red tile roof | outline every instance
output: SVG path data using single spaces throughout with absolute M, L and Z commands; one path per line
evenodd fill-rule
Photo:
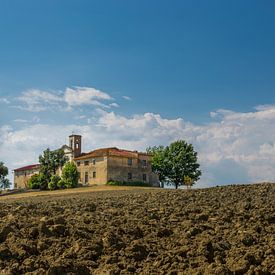
M 40 166 L 40 164 L 33 164 L 35 165 L 30 165 L 15 169 L 14 171 L 16 172 L 30 170 L 34 169 L 38 169 Z
M 88 153 L 84 153 L 80 156 L 74 159 L 77 160 L 84 159 L 92 157 L 107 156 L 118 156 L 132 158 L 138 158 L 139 155 L 148 155 L 148 154 L 136 151 L 132 151 L 121 149 L 119 149 L 115 147 L 111 147 L 109 148 L 105 148 L 97 149 Z

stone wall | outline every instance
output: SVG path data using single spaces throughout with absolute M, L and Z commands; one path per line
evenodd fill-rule
M 150 156 L 143 155 L 138 158 L 139 159 L 133 158 L 131 162 L 128 158 L 122 157 L 110 156 L 108 159 L 108 180 L 119 181 L 124 182 L 122 181 L 129 182 L 133 181 L 140 182 L 145 182 L 154 186 L 159 186 L 158 176 L 154 174 L 151 169 Z M 145 164 L 143 161 L 146 161 L 146 166 Z
M 146 155 L 142 155 L 139 159 L 135 158 L 132 158 L 131 161 L 126 157 L 111 156 L 97 157 L 93 157 L 85 159 L 77 160 L 75 161 L 77 168 L 80 173 L 80 181 L 81 183 L 93 185 L 93 184 L 102 185 L 106 183 L 111 180 L 115 181 L 128 182 L 132 181 L 145 182 L 154 186 L 159 186 L 158 178 L 151 170 L 150 157 Z M 145 166 L 143 161 L 147 161 Z M 129 178 L 129 173 L 131 174 L 131 178 Z
M 80 182 L 85 184 L 89 184 L 91 185 L 96 184 L 98 185 L 107 183 L 107 157 L 94 157 L 92 158 L 88 158 L 84 160 L 79 160 L 75 161 L 77 168 L 80 173 Z
M 37 174 L 39 173 L 39 169 L 30 169 L 32 170 L 28 170 L 22 171 L 14 172 L 14 188 L 17 189 L 28 188 L 28 181 L 32 175 Z

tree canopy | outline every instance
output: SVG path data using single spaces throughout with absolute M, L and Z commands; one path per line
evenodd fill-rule
M 152 164 L 152 169 L 159 177 L 160 182 L 163 184 L 167 178 L 167 177 L 169 170 L 169 165 L 167 155 L 168 150 L 167 147 L 161 146 L 153 146 L 155 147 L 151 147 L 147 148 L 147 153 L 151 154 L 152 155 L 152 159 L 151 166 Z
M 4 189 L 9 188 L 11 184 L 9 180 L 6 178 L 8 174 L 8 169 L 4 164 L 3 162 L 0 162 L 0 188 Z
M 192 144 L 189 144 L 183 140 L 179 140 L 165 147 L 164 146 L 150 147 L 147 150 L 147 152 L 152 154 L 152 171 L 159 175 L 160 182 L 166 182 L 174 185 L 176 189 L 181 185 L 191 186 L 199 179 L 201 175 L 201 171 L 199 169 L 200 166 L 197 161 L 197 153 L 193 148 Z
M 70 188 L 77 187 L 78 182 L 79 178 L 79 173 L 75 164 L 76 163 L 71 162 L 67 162 L 64 167 L 62 171 L 62 180 L 64 181 L 65 187 Z
M 63 149 L 60 149 L 52 151 L 48 148 L 42 153 L 44 154 L 39 156 L 40 169 L 40 173 L 42 173 L 48 179 L 46 180 L 50 180 L 51 176 L 55 174 L 60 167 L 61 169 L 68 160 L 68 158 L 66 157 Z

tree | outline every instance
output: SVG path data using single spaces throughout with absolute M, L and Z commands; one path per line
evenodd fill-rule
M 169 165 L 167 157 L 167 153 L 168 151 L 167 147 L 161 146 L 156 146 L 152 147 L 148 147 L 147 149 L 147 153 L 152 155 L 151 162 L 152 167 L 152 171 L 158 175 L 161 183 L 162 187 L 164 187 L 164 182 L 167 181 L 167 177 L 169 172 Z
M 57 184 L 58 188 L 60 189 L 64 189 L 66 186 L 66 182 L 62 179 L 60 179 Z
M 188 176 L 184 176 L 184 184 L 187 188 L 191 188 L 191 187 L 194 183 L 194 181 Z
M 40 189 L 44 190 L 47 189 L 48 182 L 46 177 L 45 175 L 40 173 L 41 174 L 36 174 L 32 175 L 30 179 L 28 181 L 28 187 L 31 189 Z
M 72 188 L 77 187 L 79 178 L 79 173 L 76 166 L 73 162 L 67 162 L 64 167 L 62 171 L 62 180 L 64 181 L 66 189 L 67 188 Z
M 169 146 L 165 147 L 162 146 L 148 147 L 147 152 L 152 154 L 152 169 L 154 173 L 158 174 L 159 178 L 161 182 L 167 182 L 174 185 L 176 189 L 181 185 L 185 185 L 190 187 L 200 178 L 201 172 L 199 169 L 200 166 L 197 162 L 197 152 L 195 152 L 193 146 L 189 144 L 182 140 L 180 140 L 170 144 Z
M 56 175 L 52 175 L 51 178 L 50 182 L 48 183 L 48 187 L 50 190 L 54 190 L 59 188 L 58 184 L 61 179 L 60 177 Z
M 3 162 L 0 162 L 0 188 L 4 189 L 9 188 L 11 184 L 9 180 L 5 177 L 8 175 L 8 169 L 4 164 Z
M 174 184 L 176 189 L 181 185 L 187 184 L 191 186 L 199 179 L 201 175 L 201 171 L 199 169 L 200 166 L 197 161 L 197 151 L 196 153 L 192 145 L 193 144 L 189 144 L 183 140 L 178 140 L 178 141 L 171 143 L 168 148 L 167 154 L 167 158 L 169 169 L 168 177 L 170 183 Z
M 55 175 L 58 169 L 63 167 L 64 165 L 68 160 L 68 158 L 66 157 L 63 149 L 60 149 L 52 151 L 51 152 L 49 148 L 42 153 L 44 154 L 39 156 L 40 169 L 40 173 L 44 175 L 47 179 L 49 182 L 52 175 Z

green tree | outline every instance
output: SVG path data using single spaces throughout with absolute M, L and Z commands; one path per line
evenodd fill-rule
M 167 179 L 169 172 L 169 165 L 167 155 L 168 150 L 167 147 L 161 146 L 155 146 L 153 147 L 148 147 L 147 149 L 147 153 L 152 155 L 151 162 L 152 167 L 152 171 L 158 175 L 161 183 L 162 187 L 164 187 L 164 183 L 168 180 Z
M 152 154 L 152 171 L 157 174 L 158 174 L 160 182 L 166 182 L 174 185 L 176 189 L 181 185 L 185 185 L 190 187 L 200 178 L 201 172 L 199 169 L 200 166 L 197 161 L 197 154 L 191 144 L 189 144 L 182 140 L 180 140 L 170 144 L 170 145 L 166 147 L 162 146 L 149 147 L 147 150 L 148 153 Z
M 8 169 L 4 164 L 3 162 L 0 162 L 0 188 L 4 189 L 9 188 L 11 184 L 9 180 L 6 178 L 8 174 Z
M 66 187 L 66 182 L 62 179 L 60 179 L 57 184 L 58 188 L 63 189 Z
M 40 169 L 40 173 L 43 174 L 47 178 L 48 182 L 49 182 L 52 175 L 55 175 L 58 169 L 63 167 L 64 165 L 68 160 L 68 158 L 66 157 L 63 149 L 60 149 L 52 151 L 48 148 L 42 153 L 44 154 L 39 156 Z
M 176 189 L 181 185 L 187 185 L 191 186 L 199 179 L 201 175 L 201 171 L 199 169 L 200 165 L 198 164 L 197 153 L 194 149 L 192 144 L 189 144 L 183 140 L 178 140 L 178 141 L 171 143 L 168 148 L 167 154 L 167 158 L 169 169 L 168 178 L 170 183 L 174 185 Z
M 45 175 L 40 173 L 41 174 L 36 174 L 32 175 L 28 182 L 28 187 L 31 189 L 40 189 L 44 190 L 47 189 L 48 181 Z
M 71 162 L 67 162 L 63 168 L 62 173 L 62 180 L 64 181 L 66 189 L 67 188 L 72 188 L 77 187 L 79 178 L 79 171 L 78 173 L 77 168 L 75 164 L 76 163 Z
M 55 190 L 59 188 L 58 184 L 61 179 L 58 175 L 52 175 L 51 178 L 50 182 L 48 184 L 48 189 L 53 190 Z

